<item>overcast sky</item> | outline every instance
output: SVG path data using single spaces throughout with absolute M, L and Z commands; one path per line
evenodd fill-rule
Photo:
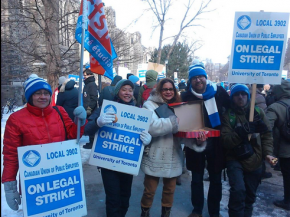
M 226 63 L 231 51 L 231 47 L 235 12 L 239 11 L 250 12 L 258 12 L 263 9 L 266 12 L 290 12 L 290 0 L 213 0 L 210 4 L 210 9 L 215 9 L 215 11 L 204 15 L 202 22 L 204 28 L 200 27 L 192 27 L 187 33 L 192 40 L 196 39 L 204 41 L 204 46 L 194 54 L 203 59 L 208 58 L 213 60 L 216 63 Z M 134 19 L 141 15 L 143 10 L 147 7 L 147 3 L 143 2 L 140 0 L 103 0 L 106 6 L 111 6 L 115 9 L 117 26 L 122 29 L 127 28 L 128 33 L 138 31 L 142 34 L 142 44 L 147 47 L 153 46 L 158 47 L 159 29 L 156 30 L 152 36 L 153 15 L 151 14 L 143 17 L 134 25 L 128 26 Z M 180 17 L 179 11 L 182 11 L 182 8 L 177 8 L 177 3 L 171 12 L 171 13 L 165 29 L 164 38 L 171 36 L 176 33 L 176 28 L 178 28 Z M 170 40 L 166 40 L 163 44 L 167 44 L 171 42 Z M 290 31 L 288 31 L 288 39 L 290 36 Z M 179 2 L 183 0 L 178 0 Z M 197 2 L 201 0 L 196 0 Z

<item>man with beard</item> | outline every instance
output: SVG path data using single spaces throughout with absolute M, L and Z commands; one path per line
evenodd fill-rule
M 223 115 L 221 135 L 223 144 L 225 150 L 227 174 L 229 179 L 230 189 L 230 194 L 228 206 L 229 217 L 251 217 L 256 196 L 256 192 L 262 176 L 262 163 L 264 159 L 273 165 L 275 159 L 272 155 L 273 149 L 273 141 L 271 129 L 267 118 L 263 110 L 258 107 L 255 107 L 254 112 L 254 118 L 253 122 L 249 122 L 250 104 L 250 93 L 248 87 L 243 84 L 236 84 L 231 88 L 230 101 L 231 99 L 230 109 Z M 248 135 L 251 134 L 251 139 L 249 142 Z
M 219 217 L 220 205 L 222 194 L 221 174 L 224 167 L 224 158 L 222 148 L 219 137 L 211 138 L 207 139 L 207 147 L 195 150 L 186 148 L 186 168 L 192 172 L 191 193 L 191 200 L 194 208 L 189 217 L 201 217 L 204 204 L 204 198 L 203 179 L 205 164 L 209 173 L 209 179 L 210 183 L 207 200 L 210 217 Z M 183 102 L 192 101 L 198 101 L 203 100 L 203 118 L 205 127 L 213 128 L 219 130 L 221 125 L 220 118 L 223 112 L 225 111 L 229 104 L 229 96 L 224 88 L 215 84 L 209 80 L 207 80 L 207 75 L 203 63 L 195 62 L 189 68 L 188 87 L 186 91 L 181 93 L 182 100 Z

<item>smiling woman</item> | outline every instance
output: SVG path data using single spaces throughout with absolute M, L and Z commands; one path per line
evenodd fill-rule
M 16 177 L 18 170 L 18 157 L 17 148 L 23 146 L 45 144 L 63 141 L 67 139 L 76 139 L 77 135 L 77 126 L 71 119 L 62 106 L 55 107 L 59 110 L 54 109 L 50 103 L 52 91 L 50 85 L 43 79 L 36 76 L 30 76 L 24 84 L 25 88 L 25 97 L 28 103 L 24 108 L 11 114 L 8 119 L 6 124 L 3 145 L 3 153 L 4 165 L 2 177 L 2 182 L 4 185 L 6 201 L 9 206 L 12 210 L 18 210 L 21 200 L 20 195 L 17 190 L 17 184 Z M 79 120 L 81 126 L 86 123 L 86 113 L 83 107 L 81 106 L 74 109 L 74 114 Z M 63 153 L 54 154 L 53 157 L 63 157 Z M 81 127 L 80 138 L 81 136 L 85 127 Z

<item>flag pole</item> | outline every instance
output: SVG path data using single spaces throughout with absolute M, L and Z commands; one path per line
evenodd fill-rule
M 85 28 L 84 26 L 85 22 L 84 16 L 87 14 L 83 13 L 82 26 L 82 32 L 81 49 L 80 67 L 79 76 L 79 81 L 78 98 L 78 106 L 82 106 L 83 105 L 82 100 L 82 89 L 83 65 L 84 47 Z M 80 136 L 80 121 L 78 117 L 77 122 L 77 144 L 79 144 Z M 81 2 L 83 3 L 83 11 L 86 10 L 85 4 L 86 0 Z

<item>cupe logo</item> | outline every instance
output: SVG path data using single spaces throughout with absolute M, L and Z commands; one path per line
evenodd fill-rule
M 33 150 L 28 150 L 30 151 L 25 152 L 22 158 L 23 164 L 27 166 L 28 167 L 34 167 L 38 165 L 40 163 L 41 159 L 41 155 L 37 151 Z
M 237 21 L 237 25 L 239 29 L 244 30 L 248 29 L 251 25 L 251 19 L 250 17 L 246 15 L 243 15 L 239 17 Z
M 108 105 L 104 108 L 104 113 L 110 113 L 117 114 L 117 108 L 113 105 L 110 104 Z

